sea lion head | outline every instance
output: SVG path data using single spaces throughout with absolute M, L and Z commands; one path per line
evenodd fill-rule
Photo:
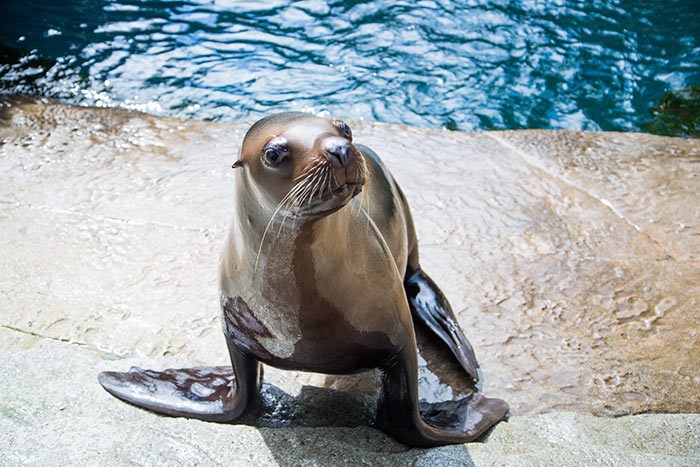
M 287 217 L 298 218 L 318 218 L 339 210 L 361 191 L 366 179 L 367 169 L 362 153 L 352 144 L 352 132 L 345 122 L 338 120 L 330 120 L 299 112 L 289 112 L 268 116 L 255 123 L 245 135 L 238 160 L 233 166 L 242 168 L 249 183 L 266 197 L 268 203 L 274 203 L 275 212 Z

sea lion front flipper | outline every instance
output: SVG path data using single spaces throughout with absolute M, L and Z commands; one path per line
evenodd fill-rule
M 420 403 L 418 394 L 417 371 L 418 366 L 415 351 L 406 347 L 398 358 L 388 367 L 382 369 L 382 393 L 378 401 L 376 423 L 378 427 L 398 440 L 410 446 L 431 447 L 449 444 L 460 444 L 476 440 L 492 426 L 507 416 L 509 408 L 507 403 L 499 399 L 485 397 L 480 394 L 473 394 L 461 400 L 435 403 Z
M 243 355 L 235 349 L 230 350 L 233 367 L 205 367 L 181 369 L 168 369 L 163 371 L 145 370 L 133 366 L 128 372 L 104 372 L 99 375 L 99 382 L 108 392 L 118 398 L 137 406 L 162 414 L 220 422 L 231 421 L 241 416 L 257 394 L 260 381 L 260 364 L 250 357 Z
M 423 323 L 442 340 L 447 344 L 462 366 L 475 383 L 480 379 L 478 373 L 479 366 L 472 347 L 459 326 L 449 303 L 439 288 L 427 274 L 419 266 L 414 272 L 408 271 L 404 280 L 404 285 L 412 315 Z

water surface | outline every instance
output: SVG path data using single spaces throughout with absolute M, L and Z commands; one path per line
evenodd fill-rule
M 149 1 L 123 0 L 116 2 L 78 0 L 70 2 L 7 0 L 0 7 L 0 43 L 3 58 L 0 67 L 0 88 L 5 92 L 51 96 L 82 105 L 123 106 L 171 116 L 212 120 L 252 119 L 273 111 L 296 109 L 351 118 L 462 130 L 535 128 L 633 131 L 646 129 L 653 109 L 667 94 L 700 84 L 700 4 L 695 0 L 650 1 L 421 1 L 417 2 L 357 1 Z

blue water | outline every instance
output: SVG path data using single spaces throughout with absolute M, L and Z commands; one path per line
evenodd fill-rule
M 400 1 L 154 1 L 3 1 L 0 7 L 0 43 L 3 59 L 0 68 L 0 88 L 3 92 L 55 96 L 69 103 L 136 108 L 158 114 L 209 120 L 252 119 L 273 111 L 296 109 L 354 119 L 365 119 L 462 130 L 534 128 L 637 131 L 650 119 L 649 111 L 667 92 L 700 85 L 700 0 L 638 1 Z

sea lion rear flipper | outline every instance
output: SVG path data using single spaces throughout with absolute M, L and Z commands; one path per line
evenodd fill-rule
M 235 372 L 229 367 L 203 367 L 183 369 L 169 369 L 162 371 L 144 370 L 134 366 L 127 372 L 104 372 L 99 375 L 99 382 L 108 392 L 118 398 L 137 406 L 162 414 L 220 422 L 231 421 L 241 416 L 257 393 L 259 382 L 259 363 L 233 350 L 232 357 Z
M 477 392 L 459 400 L 433 403 L 420 402 L 420 411 L 422 419 L 430 425 L 437 428 L 454 430 L 464 432 L 474 440 L 497 422 L 505 418 L 509 410 L 508 406 L 503 400 L 495 398 L 488 398 Z
M 478 373 L 479 366 L 472 347 L 459 326 L 449 303 L 439 288 L 425 272 L 419 267 L 413 272 L 408 271 L 404 280 L 404 285 L 412 315 L 423 323 L 443 341 L 447 344 L 462 366 L 475 383 L 480 379 Z
M 501 399 L 489 398 L 476 393 L 459 400 L 434 403 L 419 402 L 417 376 L 417 361 L 415 353 L 411 354 L 411 349 L 406 348 L 398 358 L 392 362 L 390 366 L 382 369 L 382 392 L 378 402 L 376 423 L 379 428 L 407 445 L 423 447 L 431 447 L 449 444 L 460 444 L 476 440 L 493 425 L 507 417 L 509 405 Z

